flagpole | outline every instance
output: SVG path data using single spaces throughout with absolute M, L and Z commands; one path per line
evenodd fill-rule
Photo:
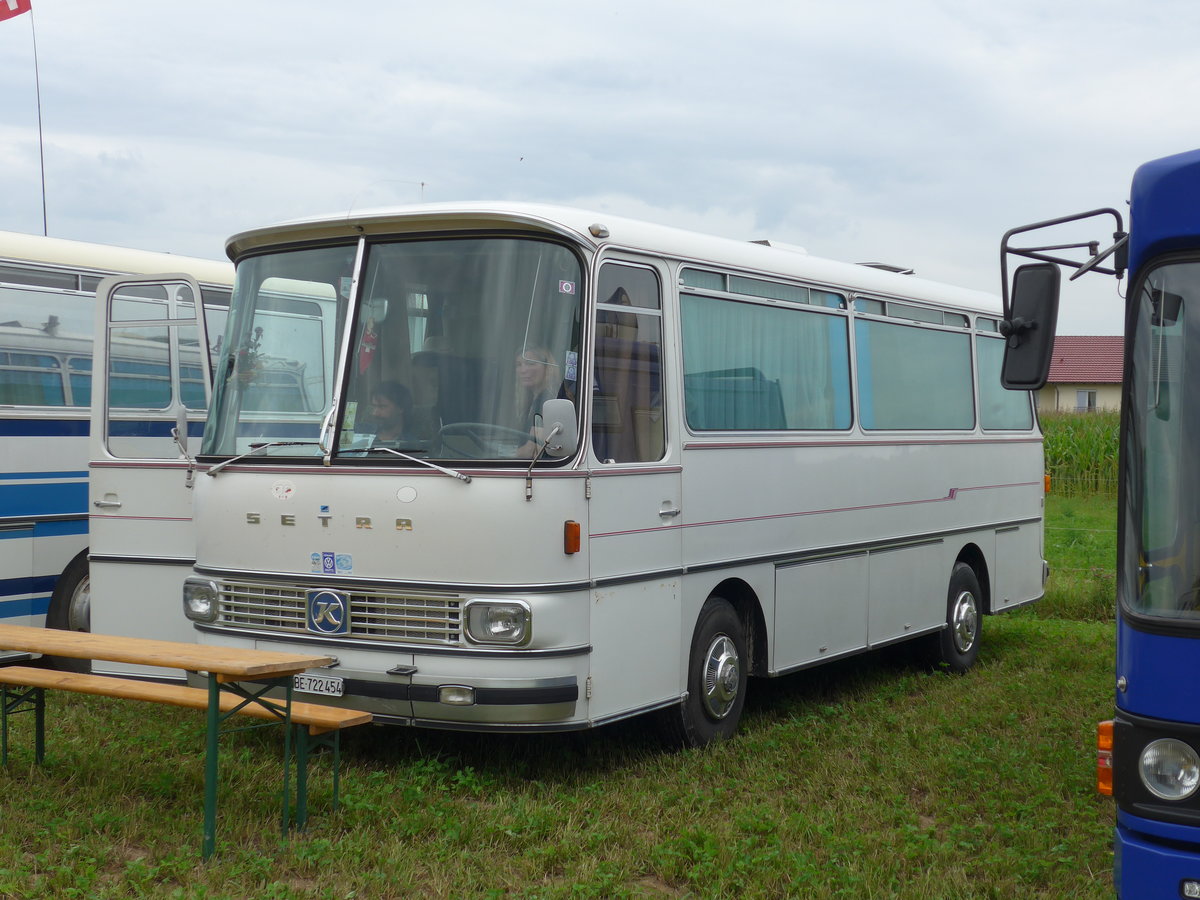
M 33 52 L 35 75 L 35 90 L 37 106 L 41 189 L 41 197 L 43 216 L 43 235 L 48 237 L 48 226 L 46 200 L 46 191 L 42 113 L 40 98 L 40 77 L 38 65 L 36 34 L 32 5 L 31 3 L 29 11 L 33 46 Z

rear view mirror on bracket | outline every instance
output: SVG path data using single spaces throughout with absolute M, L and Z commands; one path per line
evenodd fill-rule
M 1001 322 L 1000 331 L 1007 338 L 1001 377 L 1003 387 L 1014 390 L 1037 390 L 1044 386 L 1051 363 L 1059 301 L 1060 273 L 1057 265 L 1050 263 L 1039 263 L 1020 266 L 1014 274 L 1009 317 Z

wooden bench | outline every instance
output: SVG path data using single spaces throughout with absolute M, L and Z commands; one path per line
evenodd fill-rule
M 194 688 L 180 684 L 57 671 L 18 665 L 0 668 L 0 762 L 8 762 L 8 715 L 32 711 L 35 715 L 35 753 L 39 764 L 44 760 L 45 690 L 60 690 L 198 709 L 206 711 L 206 740 L 203 856 L 207 859 L 215 850 L 218 744 L 223 722 L 242 715 L 267 721 L 257 726 L 283 724 L 285 736 L 282 829 L 303 828 L 307 820 L 307 766 L 310 753 L 319 746 L 332 749 L 334 780 L 334 809 L 338 806 L 340 767 L 340 734 L 343 729 L 372 721 L 371 713 L 293 700 L 292 675 L 331 664 L 329 657 L 70 632 L 0 624 L 0 649 L 176 668 L 204 676 L 208 688 Z M 293 761 L 296 769 L 296 804 L 294 816 L 290 802 L 290 778 Z M 284 695 L 280 700 L 268 695 L 276 689 Z
M 52 689 L 158 703 L 202 710 L 208 707 L 208 690 L 180 685 L 99 675 L 81 674 L 21 666 L 0 667 L 0 684 Z M 294 725 L 307 725 L 311 736 L 371 722 L 373 716 L 370 712 L 292 701 L 289 719 Z M 236 713 L 269 720 L 279 720 L 283 713 L 282 706 L 276 711 L 259 703 L 248 703 L 234 694 L 226 692 L 220 695 L 220 708 L 223 713 Z

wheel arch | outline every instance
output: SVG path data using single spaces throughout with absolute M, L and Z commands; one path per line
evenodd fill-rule
M 983 613 L 989 616 L 992 612 L 992 595 L 989 570 L 985 555 L 977 543 L 972 542 L 964 546 L 959 552 L 955 562 L 962 562 L 971 567 L 975 574 L 982 594 Z
M 711 590 L 708 597 L 719 597 L 730 603 L 743 625 L 747 638 L 747 647 L 750 657 L 747 670 L 750 674 L 758 676 L 767 674 L 768 656 L 768 636 L 765 618 L 758 594 L 750 584 L 738 577 L 731 577 L 722 581 Z

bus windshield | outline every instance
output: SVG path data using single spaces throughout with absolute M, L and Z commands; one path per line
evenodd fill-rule
M 538 453 L 543 403 L 552 398 L 576 399 L 579 368 L 582 274 L 579 258 L 565 246 L 550 241 L 513 237 L 434 238 L 368 242 L 356 273 L 357 245 L 324 246 L 255 256 L 240 262 L 203 453 L 218 455 L 243 454 L 260 447 L 254 458 L 315 457 L 330 452 L 343 461 L 360 460 L 395 466 L 397 451 L 429 459 L 493 461 L 531 459 Z M 302 410 L 276 409 L 248 398 L 270 387 L 261 383 L 270 362 L 274 369 L 286 364 L 303 373 L 307 402 Z M 320 438 L 324 422 L 336 424 L 336 439 Z M 350 338 L 346 361 L 338 358 L 348 322 Z M 335 392 L 340 396 L 340 409 L 332 410 Z
M 1154 268 L 1143 281 L 1135 301 L 1136 315 L 1132 326 L 1128 429 L 1123 478 L 1127 494 L 1122 595 L 1125 606 L 1134 613 L 1200 624 L 1200 472 L 1195 465 L 1194 450 L 1200 443 L 1200 406 L 1187 402 L 1200 380 L 1200 261 L 1177 260 Z

